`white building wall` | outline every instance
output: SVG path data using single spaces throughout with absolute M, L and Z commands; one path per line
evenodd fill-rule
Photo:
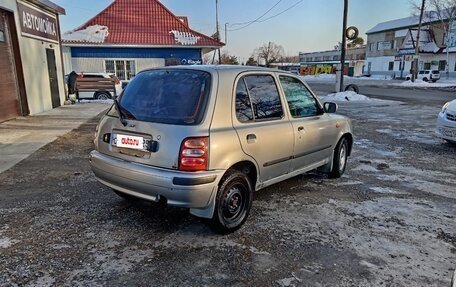
M 72 48 L 63 46 L 62 49 L 63 53 L 63 57 L 64 71 L 65 75 L 69 74 L 72 70 L 73 71 L 72 61 L 71 54 L 71 49 Z
M 378 74 L 383 75 L 390 74 L 394 71 L 388 71 L 390 61 L 391 62 L 394 62 L 394 56 L 383 56 L 379 57 L 369 57 L 366 59 L 366 63 L 365 72 L 368 73 L 369 71 L 369 64 L 370 66 L 370 74 L 374 75 Z
M 17 5 L 15 0 L 0 0 L 0 8 L 14 13 L 17 33 L 23 69 L 23 73 L 28 104 L 31 115 L 52 109 L 51 91 L 46 53 L 46 48 L 53 49 L 55 53 L 55 60 L 56 64 L 59 90 L 61 105 L 65 100 L 65 89 L 63 75 L 63 67 L 61 59 L 61 54 L 60 45 L 40 40 L 25 37 L 21 35 L 21 27 L 22 23 L 18 14 Z

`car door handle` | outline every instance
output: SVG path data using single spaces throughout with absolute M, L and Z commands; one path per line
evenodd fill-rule
M 304 127 L 303 126 L 299 126 L 301 127 L 298 127 L 298 132 L 304 131 Z
M 249 134 L 246 136 L 247 142 L 248 143 L 255 143 L 257 138 L 255 134 Z

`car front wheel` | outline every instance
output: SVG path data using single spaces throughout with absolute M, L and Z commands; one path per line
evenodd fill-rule
M 253 191 L 252 185 L 247 175 L 239 171 L 235 170 L 236 171 L 231 171 L 225 176 L 220 185 L 217 193 L 215 209 L 211 224 L 212 228 L 217 232 L 224 234 L 233 232 L 241 227 L 246 220 L 249 214 L 252 205 L 253 197 L 252 195 Z
M 348 143 L 346 139 L 347 138 L 342 138 L 339 142 L 334 151 L 333 162 L 333 166 L 331 171 L 329 175 L 331 179 L 332 178 L 339 178 L 344 174 L 346 167 L 347 163 L 348 151 Z
M 423 78 L 423 79 L 424 82 L 428 82 L 428 79 L 427 78 Z

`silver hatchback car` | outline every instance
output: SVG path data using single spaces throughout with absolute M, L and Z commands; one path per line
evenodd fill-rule
M 351 152 L 353 141 L 351 122 L 348 118 L 335 114 L 338 105 L 331 103 L 321 104 L 305 83 L 296 75 L 271 69 L 239 66 L 179 66 L 147 70 L 140 73 L 131 81 L 119 99 L 101 120 L 96 130 L 95 149 L 90 155 L 91 167 L 97 179 L 124 198 L 138 198 L 156 202 L 163 201 L 170 205 L 190 209 L 190 213 L 196 216 L 210 219 L 211 225 L 224 234 L 239 228 L 246 220 L 252 205 L 252 192 L 315 169 L 328 173 L 330 177 L 340 177 L 345 171 L 347 159 Z

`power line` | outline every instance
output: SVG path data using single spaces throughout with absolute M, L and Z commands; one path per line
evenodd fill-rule
M 254 20 L 240 23 L 235 23 L 231 24 L 231 26 L 244 25 L 250 25 L 258 20 L 262 18 L 278 5 L 284 0 L 280 0 L 272 6 L 269 10 L 265 12 L 259 17 Z
M 230 29 L 227 31 L 237 31 L 245 28 L 251 25 L 256 22 L 258 23 L 262 23 L 269 20 L 279 16 L 290 10 L 295 7 L 299 4 L 303 2 L 305 0 L 300 0 L 294 4 L 286 9 L 276 14 L 264 19 L 260 19 L 263 17 L 276 6 L 282 1 L 280 1 L 277 3 L 270 9 L 264 14 L 256 19 L 252 21 L 245 23 L 250 23 L 242 27 L 234 29 Z M 236 24 L 229 25 L 232 26 L 239 23 L 234 23 Z

